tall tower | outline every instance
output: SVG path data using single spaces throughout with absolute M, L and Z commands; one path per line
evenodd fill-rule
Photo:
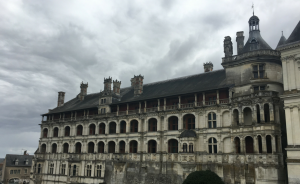
M 110 92 L 111 91 L 111 87 L 112 79 L 111 77 L 107 78 L 104 78 L 104 91 L 106 92 Z

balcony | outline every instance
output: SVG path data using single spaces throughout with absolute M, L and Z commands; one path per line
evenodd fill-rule
M 90 115 L 76 117 L 57 119 L 53 119 L 42 121 L 42 123 L 57 122 L 77 121 L 89 119 L 93 119 L 111 117 L 129 115 L 131 115 L 143 113 L 147 113 L 161 111 L 165 111 L 184 109 L 189 109 L 207 106 L 222 105 L 230 104 L 229 103 L 229 98 L 225 99 L 213 100 L 189 103 L 185 103 L 178 105 L 179 104 L 173 105 L 169 105 L 157 107 L 145 108 L 133 110 L 113 112 L 109 113 Z M 260 96 L 268 94 L 269 96 L 270 92 L 266 93 L 267 94 L 260 92 Z M 252 95 L 256 95 L 256 92 L 255 94 Z

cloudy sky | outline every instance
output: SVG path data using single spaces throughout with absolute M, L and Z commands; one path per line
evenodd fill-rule
M 26 1 L 16 0 L 12 1 L 0 0 L 0 130 L 0 158 L 4 158 L 6 154 L 19 154 L 26 148 L 32 155 L 38 146 L 41 118 L 40 114 L 44 113 L 56 106 L 58 91 L 65 91 L 67 101 L 75 97 L 79 92 L 80 81 L 89 82 L 88 94 L 98 92 L 103 88 L 103 78 L 108 76 L 122 81 L 122 87 L 129 86 L 131 76 L 139 74 L 144 75 L 146 83 L 203 72 L 203 63 L 210 61 L 214 63 L 214 69 L 221 69 L 221 59 L 223 55 L 223 40 L 225 36 L 231 36 L 234 43 L 234 53 L 236 53 L 235 35 L 237 31 L 244 31 L 247 40 L 248 36 L 248 20 L 252 14 L 252 1 L 247 0 L 209 0 L 205 1 L 179 0 L 118 0 L 101 1 L 53 0 L 49 1 L 33 0 Z M 272 48 L 276 48 L 282 30 L 287 38 L 298 22 L 300 15 L 300 0 L 254 0 L 255 8 L 255 13 L 260 19 L 260 27 L 262 36 Z

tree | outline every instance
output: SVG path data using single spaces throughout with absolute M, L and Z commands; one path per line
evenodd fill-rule
M 184 180 L 183 184 L 224 184 L 224 183 L 220 177 L 215 173 L 209 170 L 205 170 L 207 171 L 197 171 L 193 172 L 187 176 L 188 177 Z

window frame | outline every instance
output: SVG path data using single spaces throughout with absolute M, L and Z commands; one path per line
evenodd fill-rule
M 257 64 L 252 64 L 252 75 L 253 79 L 261 79 L 265 78 L 265 74 L 266 74 L 265 72 L 265 68 L 266 64 L 264 63 L 255 63 Z M 257 70 L 254 69 L 255 66 Z M 262 69 L 260 68 L 262 65 Z M 257 78 L 256 76 L 257 74 Z M 261 76 L 262 75 L 264 76 Z

